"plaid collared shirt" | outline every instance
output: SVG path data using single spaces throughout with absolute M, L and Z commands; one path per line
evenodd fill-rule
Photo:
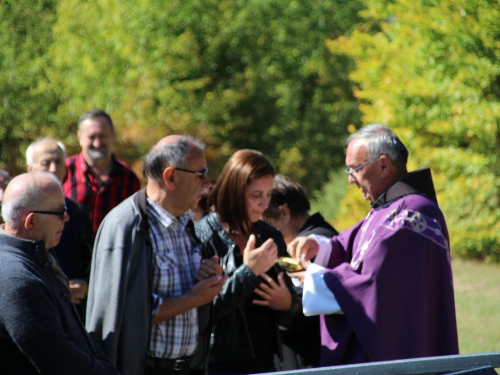
M 125 162 L 118 160 L 113 156 L 112 161 L 113 165 L 110 174 L 110 178 L 105 184 L 101 184 L 91 171 L 82 154 L 82 153 L 66 158 L 67 177 L 63 185 L 64 195 L 76 201 L 88 210 L 93 226 L 94 237 L 100 224 L 105 216 L 116 206 L 128 197 L 140 189 L 140 182 L 136 175 Z
M 198 244 L 193 232 L 189 231 L 187 227 L 192 215 L 188 212 L 176 218 L 148 198 L 147 203 L 147 214 L 150 227 L 149 234 L 152 243 L 154 255 L 152 262 L 153 288 L 153 293 L 162 298 L 180 296 L 190 291 L 194 284 L 196 276 L 200 266 L 200 256 Z M 194 354 L 197 344 L 198 322 L 197 309 L 192 309 L 159 324 L 152 325 L 149 350 L 149 356 L 160 358 L 168 358 L 173 359 Z

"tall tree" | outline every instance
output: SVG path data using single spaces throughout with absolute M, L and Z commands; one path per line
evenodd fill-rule
M 359 115 L 347 76 L 351 63 L 349 59 L 328 54 L 325 40 L 347 34 L 358 20 L 357 13 L 361 6 L 359 1 L 335 0 L 309 0 L 300 2 L 284 0 L 196 0 L 188 1 L 128 0 L 124 1 L 100 0 L 85 2 L 69 0 L 61 3 L 58 22 L 55 29 L 56 40 L 51 51 L 54 64 L 52 82 L 61 89 L 62 104 L 59 109 L 61 123 L 90 107 L 102 107 L 109 110 L 120 125 L 122 140 L 137 145 L 130 151 L 140 154 L 164 133 L 191 133 L 208 142 L 208 153 L 215 175 L 231 153 L 240 148 L 256 148 L 268 154 L 280 170 L 302 180 L 308 188 L 318 188 L 326 181 L 331 166 L 343 164 L 343 144 L 349 123 L 359 123 Z
M 52 27 L 56 19 L 56 0 L 7 0 L 0 2 L 0 72 L 0 168 L 7 168 L 13 175 L 24 169 L 24 158 L 21 151 L 29 140 L 36 138 L 40 133 L 40 129 L 51 125 L 51 113 L 57 107 L 58 101 L 53 92 L 46 90 L 47 80 L 46 74 L 47 58 L 46 53 L 52 42 Z

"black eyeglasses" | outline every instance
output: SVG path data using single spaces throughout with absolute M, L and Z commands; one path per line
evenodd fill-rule
M 204 170 L 196 171 L 190 170 L 178 167 L 174 167 L 175 170 L 181 171 L 194 174 L 198 176 L 199 178 L 203 180 L 206 179 L 206 178 L 208 174 L 208 168 L 202 169 Z
M 64 203 L 64 209 L 62 212 L 54 211 L 30 211 L 30 213 L 45 214 L 49 215 L 53 215 L 60 216 L 60 220 L 64 220 L 64 217 L 67 212 L 67 207 Z
M 343 171 L 347 174 L 351 176 L 353 176 L 353 174 L 358 172 L 360 170 L 367 165 L 368 165 L 375 162 L 380 158 L 378 156 L 377 158 L 370 160 L 351 170 L 351 167 L 345 167 L 347 168 Z

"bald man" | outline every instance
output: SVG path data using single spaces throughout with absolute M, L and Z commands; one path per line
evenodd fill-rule
M 74 200 L 66 197 L 65 201 L 70 219 L 65 225 L 59 244 L 52 249 L 55 254 L 61 268 L 68 278 L 72 298 L 83 321 L 85 321 L 86 301 L 93 243 L 92 225 L 88 212 Z M 63 184 L 66 173 L 66 168 L 65 164 L 66 150 L 63 144 L 49 137 L 38 139 L 29 145 L 26 152 L 27 172 L 41 171 L 51 172 Z
M 119 374 L 116 370 L 93 345 L 82 324 L 73 306 L 67 280 L 48 250 L 58 244 L 65 224 L 69 220 L 64 201 L 62 186 L 56 177 L 49 173 L 38 172 L 20 175 L 12 180 L 5 191 L 2 212 L 5 221 L 0 230 L 0 351 L 2 355 L 2 374 Z
M 121 203 L 106 216 L 97 233 L 93 254 L 86 324 L 90 334 L 100 342 L 104 351 L 123 374 L 194 374 L 193 368 L 204 367 L 208 353 L 202 351 L 198 357 L 194 355 L 200 341 L 208 339 L 210 332 L 208 322 L 209 305 L 221 289 L 226 279 L 216 257 L 202 260 L 189 209 L 196 204 L 209 184 L 203 143 L 186 136 L 170 136 L 161 140 L 144 159 L 144 173 L 148 180 L 147 187 Z

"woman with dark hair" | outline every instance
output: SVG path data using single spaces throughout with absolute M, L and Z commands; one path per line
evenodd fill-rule
M 221 291 L 214 301 L 214 327 L 212 333 L 208 370 L 209 374 L 241 374 L 269 372 L 274 370 L 274 354 L 280 355 L 281 345 L 278 327 L 278 323 L 285 324 L 301 311 L 300 301 L 291 293 L 292 287 L 290 280 L 276 263 L 277 256 L 287 256 L 285 243 L 281 234 L 277 229 L 259 219 L 268 206 L 273 186 L 274 168 L 262 153 L 252 150 L 240 150 L 234 154 L 226 164 L 208 198 L 208 206 L 212 206 L 215 211 L 201 220 L 196 226 L 196 232 L 201 242 L 202 251 L 207 255 L 217 255 L 225 272 L 229 277 Z
M 263 219 L 280 230 L 287 244 L 295 238 L 299 236 L 307 236 L 313 234 L 325 236 L 331 238 L 339 233 L 327 222 L 324 219 L 320 213 L 309 214 L 310 204 L 301 185 L 286 176 L 277 174 L 274 178 L 274 187 L 269 205 L 263 215 Z

